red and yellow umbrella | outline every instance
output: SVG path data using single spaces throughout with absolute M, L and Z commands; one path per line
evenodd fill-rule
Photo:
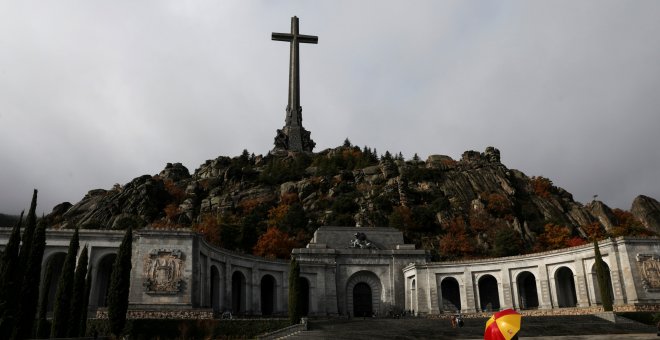
M 484 340 L 509 340 L 517 334 L 521 327 L 521 315 L 512 309 L 507 309 L 496 313 L 487 321 L 484 336 Z

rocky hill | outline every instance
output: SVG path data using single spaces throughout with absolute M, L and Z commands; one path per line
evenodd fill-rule
M 501 163 L 499 150 L 489 146 L 484 152 L 466 151 L 459 160 L 440 155 L 431 155 L 424 161 L 415 156 L 411 161 L 388 153 L 380 157 L 368 147 L 358 148 L 347 141 L 344 146 L 315 153 L 290 153 L 262 156 L 251 155 L 246 151 L 238 158 L 220 157 L 205 162 L 191 174 L 181 163 L 169 164 L 157 175 L 144 175 L 108 190 L 91 190 L 79 203 L 59 203 L 46 218 L 54 228 L 80 228 L 124 229 L 130 224 L 135 227 L 170 228 L 191 227 L 205 235 L 209 241 L 226 248 L 270 256 L 285 256 L 290 247 L 304 246 L 315 229 L 320 225 L 391 226 L 402 230 L 406 239 L 428 250 L 434 259 L 509 255 L 586 243 L 591 236 L 652 235 L 660 232 L 660 204 L 653 198 L 641 196 L 635 199 L 630 212 L 610 208 L 598 200 L 585 205 L 574 201 L 570 193 L 553 185 L 551 180 L 543 177 L 530 177 Z M 274 244 L 286 249 L 272 250 Z

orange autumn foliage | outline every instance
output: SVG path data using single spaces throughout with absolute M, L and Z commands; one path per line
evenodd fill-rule
M 535 176 L 531 178 L 532 189 L 538 196 L 546 198 L 550 197 L 550 191 L 554 183 L 550 179 L 540 176 Z
M 568 242 L 571 237 L 571 232 L 569 228 L 565 226 L 557 225 L 549 223 L 544 226 L 544 232 L 538 237 L 537 242 L 535 249 L 537 251 L 541 251 L 559 249 L 568 247 Z
M 206 241 L 214 245 L 221 246 L 220 233 L 220 225 L 217 218 L 210 214 L 206 214 L 202 216 L 202 217 L 200 222 L 192 225 L 192 230 L 201 234 L 202 234 Z
M 276 227 L 269 227 L 266 232 L 259 237 L 256 244 L 253 248 L 253 254 L 259 256 L 270 258 L 278 258 L 285 259 L 289 257 L 293 248 L 294 248 L 298 245 L 293 238 L 287 233 L 282 231 Z
M 439 244 L 439 249 L 442 255 L 449 258 L 471 257 L 475 252 L 476 248 L 474 242 L 474 238 L 469 236 L 466 230 L 466 227 L 462 217 L 457 217 L 444 224 L 443 226 L 446 232 L 440 239 Z

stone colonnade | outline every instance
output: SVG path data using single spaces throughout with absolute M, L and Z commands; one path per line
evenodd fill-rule
M 459 310 L 463 313 L 498 310 L 508 308 L 520 309 L 553 309 L 567 307 L 586 307 L 599 306 L 601 302 L 595 270 L 594 248 L 590 243 L 582 246 L 534 254 L 501 258 L 465 261 L 411 264 L 403 269 L 406 283 L 406 309 L 413 309 L 422 314 L 454 313 Z M 653 304 L 660 302 L 660 264 L 659 243 L 657 239 L 618 238 L 601 241 L 599 247 L 606 265 L 608 292 L 612 297 L 615 306 Z

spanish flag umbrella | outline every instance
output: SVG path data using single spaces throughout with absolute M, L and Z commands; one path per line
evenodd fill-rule
M 515 336 L 521 327 L 521 315 L 512 309 L 506 309 L 496 313 L 487 321 L 484 336 L 484 340 L 509 340 Z

